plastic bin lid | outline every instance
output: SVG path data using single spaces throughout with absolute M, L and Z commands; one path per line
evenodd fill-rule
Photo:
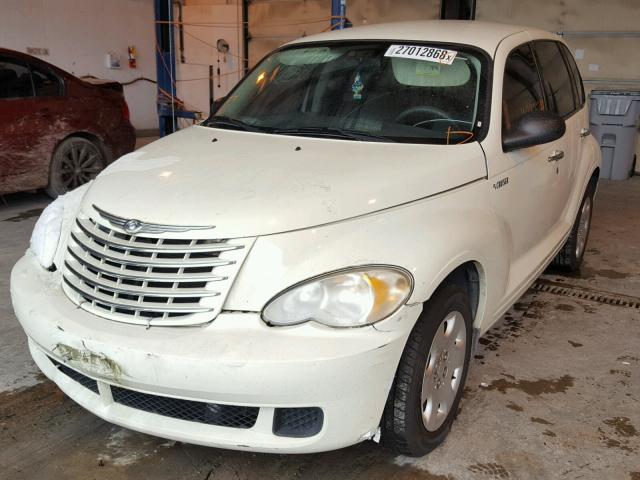
M 605 95 L 613 95 L 634 96 L 640 96 L 640 91 L 620 90 L 592 90 L 590 96 Z

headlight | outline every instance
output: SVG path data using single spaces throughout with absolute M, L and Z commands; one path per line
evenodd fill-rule
M 45 208 L 35 225 L 30 242 L 30 249 L 34 254 L 42 266 L 46 269 L 50 268 L 53 264 L 54 259 L 60 239 L 63 226 L 64 223 L 68 223 L 70 218 L 74 218 L 80 207 L 81 202 L 88 189 L 93 182 L 92 180 L 65 194 L 60 196 Z
M 263 311 L 263 319 L 268 323 L 274 325 L 293 325 L 313 320 L 329 326 L 340 327 L 355 327 L 374 323 L 391 315 L 409 298 L 412 288 L 412 278 L 407 271 L 396 267 L 373 266 L 350 269 L 329 274 L 303 282 L 281 293 L 270 302 Z
M 46 269 L 52 266 L 54 258 L 60 237 L 64 208 L 64 196 L 60 196 L 45 208 L 37 221 L 33 230 L 30 242 L 30 249 L 35 255 L 41 265 Z

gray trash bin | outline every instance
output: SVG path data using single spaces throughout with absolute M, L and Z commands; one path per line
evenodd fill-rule
M 600 177 L 615 180 L 624 180 L 633 174 L 637 135 L 637 123 L 640 116 L 640 91 L 617 91 L 595 90 L 590 93 L 590 129 L 601 147 L 602 155 L 602 166 Z

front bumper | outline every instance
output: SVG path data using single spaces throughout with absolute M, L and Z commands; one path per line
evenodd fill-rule
M 61 289 L 59 274 L 44 271 L 28 252 L 13 268 L 11 280 L 11 295 L 16 314 L 28 337 L 32 356 L 42 371 L 81 406 L 110 422 L 143 432 L 179 441 L 223 448 L 280 453 L 303 453 L 330 450 L 347 446 L 371 437 L 377 429 L 398 362 L 411 329 L 421 310 L 420 306 L 404 307 L 392 317 L 374 327 L 335 329 L 309 323 L 293 327 L 267 327 L 256 313 L 222 313 L 213 322 L 203 327 L 145 327 L 114 322 L 87 313 L 71 303 Z M 217 426 L 173 418 L 128 407 L 113 400 L 111 385 L 139 392 L 173 398 L 226 405 L 260 407 L 255 425 L 247 429 Z M 279 437 L 272 432 L 275 408 L 318 407 L 323 411 L 322 430 L 314 436 L 303 438 Z M 55 360 L 97 381 L 99 395 L 87 389 L 60 371 L 49 359 Z

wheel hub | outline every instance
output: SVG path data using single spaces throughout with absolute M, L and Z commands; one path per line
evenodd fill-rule
M 449 371 L 448 358 L 448 350 L 445 350 L 439 354 L 434 369 L 433 376 L 434 388 L 439 389 L 445 382 Z
M 445 316 L 435 333 L 431 344 L 422 382 L 421 403 L 423 424 L 428 431 L 435 431 L 444 423 L 453 407 L 462 379 L 466 357 L 467 332 L 464 317 L 460 312 L 454 311 Z

